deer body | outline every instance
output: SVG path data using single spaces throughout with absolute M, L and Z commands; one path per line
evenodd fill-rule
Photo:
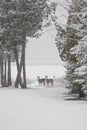
M 53 87 L 53 79 L 48 79 L 48 76 L 44 76 L 46 77 L 46 81 L 47 85 L 50 85 L 50 83 Z
M 40 85 L 43 86 L 41 85 L 45 86 L 45 78 L 40 78 L 39 76 L 37 77 L 38 79 L 39 86 Z

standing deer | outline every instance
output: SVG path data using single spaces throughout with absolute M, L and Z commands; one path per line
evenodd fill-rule
M 38 78 L 38 80 L 39 85 L 43 86 L 41 85 L 45 86 L 45 78 L 41 78 L 40 80 L 40 76 L 36 77 Z
M 46 84 L 49 85 L 51 84 L 53 87 L 53 79 L 48 79 L 48 76 L 45 76 L 46 80 Z

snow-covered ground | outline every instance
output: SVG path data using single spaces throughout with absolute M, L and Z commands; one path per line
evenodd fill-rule
M 67 90 L 63 87 L 61 86 L 49 87 L 45 87 L 37 86 L 32 88 L 24 90 L 25 89 L 16 89 L 11 87 L 9 88 L 0 88 L 0 130 L 87 130 L 87 124 L 86 126 L 87 118 L 87 102 L 85 101 L 68 101 L 64 100 L 65 96 L 64 94 L 66 91 Z
M 32 67 L 27 69 L 27 73 L 29 73 L 29 79 L 27 75 L 27 79 L 29 80 L 28 85 L 28 89 L 17 89 L 13 87 L 5 88 L 0 88 L 0 130 L 87 130 L 87 124 L 86 126 L 87 118 L 87 102 L 85 101 L 71 101 L 63 100 L 66 98 L 65 94 L 67 90 L 66 89 L 64 86 L 65 86 L 66 82 L 61 77 L 61 72 L 63 75 L 64 70 L 62 69 L 61 68 L 57 78 L 57 73 L 59 72 L 58 68 L 54 68 L 52 71 L 52 68 L 48 67 L 46 67 L 50 69 L 47 69 L 47 74 L 48 74 L 50 78 L 51 76 L 55 75 L 56 79 L 54 79 L 54 87 L 47 86 L 43 87 L 44 86 L 38 86 L 38 84 L 37 80 L 31 79 L 37 76 L 37 72 L 41 75 L 43 71 L 37 67 L 35 67 L 39 69 L 38 70 L 33 67 L 33 70 Z M 15 68 L 14 66 L 12 71 L 13 75 L 13 80 L 15 76 Z M 43 70 L 46 70 L 46 68 L 43 68 Z M 44 71 L 44 75 L 46 72 L 46 71 Z M 30 69 L 32 70 L 30 72 L 29 69 Z M 50 74 L 54 73 L 53 74 L 53 75 Z M 31 74 L 32 72 L 32 76 Z

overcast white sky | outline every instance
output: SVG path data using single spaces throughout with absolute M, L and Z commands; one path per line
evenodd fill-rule
M 58 51 L 55 44 L 55 40 L 56 32 L 54 27 L 50 27 L 48 30 L 50 31 L 46 31 L 40 38 L 36 39 L 33 38 L 29 39 L 28 44 L 27 42 L 26 53 L 26 63 L 29 64 L 61 64 L 61 60 L 59 56 Z M 62 0 L 62 3 L 61 0 L 56 0 L 58 4 L 57 10 L 58 22 L 60 24 L 65 25 L 66 23 L 66 17 L 67 13 L 65 9 L 62 6 L 61 8 L 61 3 L 65 5 L 65 0 Z

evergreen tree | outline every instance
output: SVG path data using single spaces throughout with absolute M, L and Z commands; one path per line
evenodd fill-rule
M 75 26 L 73 27 L 77 29 L 77 34 L 79 38 L 78 43 L 78 45 L 74 46 L 71 50 L 72 52 L 71 53 L 76 55 L 77 60 L 78 62 L 77 61 L 78 66 L 75 70 L 75 74 L 77 77 L 74 81 L 74 83 L 80 84 L 81 87 L 85 86 L 87 82 L 87 56 L 86 58 L 87 52 L 86 53 L 87 43 L 86 42 L 87 38 L 87 24 L 86 26 L 87 18 L 87 1 L 83 0 L 84 1 L 79 1 L 79 9 L 80 7 L 79 11 L 80 9 L 79 13 L 76 14 L 77 19 L 78 17 L 78 23 L 76 28 Z
M 63 45 L 63 55 L 66 55 L 67 65 L 67 74 L 66 72 L 67 79 L 69 82 L 69 87 L 70 87 L 72 92 L 79 92 L 80 97 L 81 95 L 80 96 L 81 89 L 84 85 L 85 83 L 86 85 L 86 78 L 87 80 L 86 73 L 86 58 L 84 58 L 86 54 L 86 47 L 87 27 L 86 23 L 87 21 L 87 2 L 86 0 L 80 1 L 82 0 L 72 0 L 71 6 L 70 7 L 69 14 L 67 22 L 66 33 L 65 43 L 61 44 Z M 58 46 L 58 43 L 57 44 Z
M 26 78 L 25 61 L 25 56 L 26 38 L 27 36 L 32 37 L 36 37 L 38 33 L 38 31 L 42 29 L 43 25 L 44 27 L 46 23 L 47 25 L 47 20 L 50 18 L 51 14 L 51 7 L 54 11 L 54 5 L 56 5 L 52 3 L 51 6 L 48 1 L 48 0 L 12 0 L 2 0 L 1 3 L 1 9 L 2 13 L 0 16 L 1 21 L 0 19 L 1 30 L 3 30 L 1 34 L 1 42 L 4 43 L 5 47 L 6 47 L 6 51 L 9 53 L 7 54 L 14 53 L 15 58 L 17 66 L 18 73 L 17 76 L 15 84 L 15 87 L 18 87 L 19 83 L 20 84 L 22 88 L 26 88 Z M 20 63 L 19 62 L 19 55 L 18 51 L 21 50 Z M 21 71 L 23 68 L 23 82 L 21 76 Z M 9 69 L 9 74 L 8 78 L 12 76 L 10 76 L 10 71 Z M 11 61 L 9 58 L 9 54 L 8 57 L 8 59 Z M 10 81 L 10 79 L 7 80 Z M 9 63 L 11 62 L 7 62 Z M 11 64 L 7 64 L 9 65 Z M 9 66 L 8 68 L 10 68 Z M 43 22 L 44 21 L 46 22 Z M 2 45 L 3 47 L 3 44 Z

